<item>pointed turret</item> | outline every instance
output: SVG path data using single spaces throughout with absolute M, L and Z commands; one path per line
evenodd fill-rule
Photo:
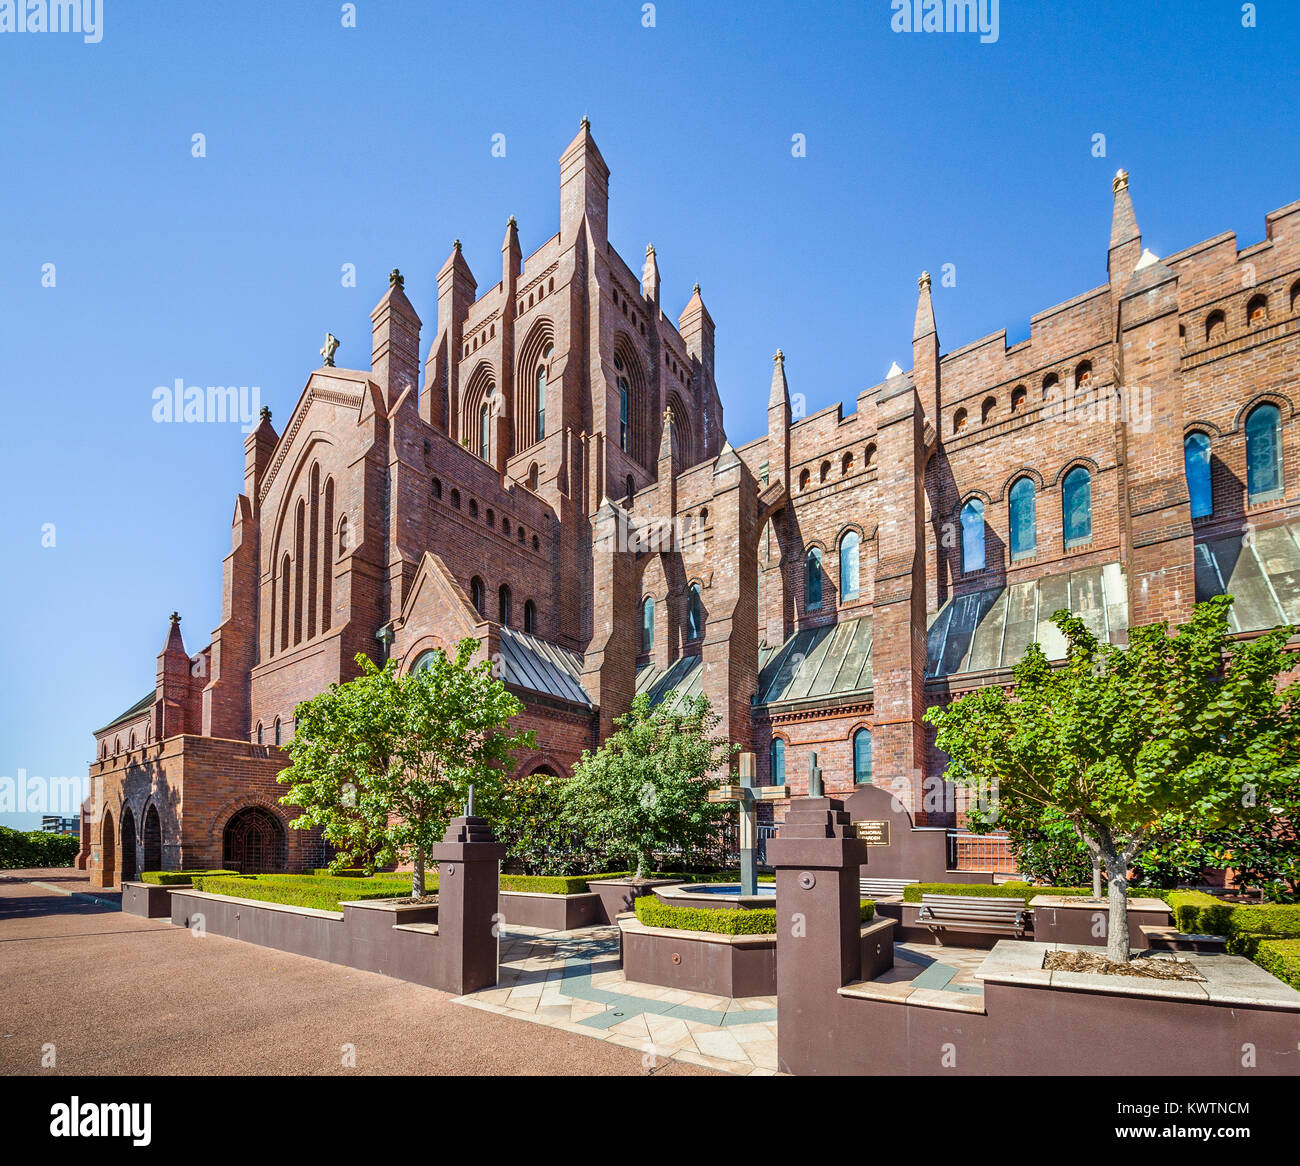
M 438 320 L 439 338 L 433 349 L 440 363 L 426 376 L 426 396 L 429 400 L 428 418 L 431 424 L 440 425 L 454 440 L 459 440 L 459 375 L 463 324 L 475 299 L 476 281 L 462 252 L 460 240 L 456 239 L 451 252 L 438 274 Z
M 783 351 L 779 348 L 774 355 L 768 409 L 768 481 L 781 480 L 789 489 L 789 433 L 791 421 L 791 409 L 789 392 L 784 365 L 785 359 Z
M 584 115 L 578 133 L 560 156 L 561 182 L 561 238 L 567 242 L 574 237 L 585 221 L 595 243 L 603 251 L 607 238 L 608 183 L 609 169 L 592 137 L 589 121 Z
M 675 516 L 677 511 L 677 475 L 680 463 L 680 454 L 679 443 L 672 407 L 667 407 L 663 417 L 662 434 L 658 456 L 657 475 L 664 513 L 670 517 Z
M 784 366 L 785 357 L 782 350 L 778 349 L 773 358 L 773 371 L 771 381 L 768 407 L 770 411 L 775 408 L 784 408 L 788 413 L 790 405 L 789 391 Z
M 269 406 L 261 406 L 259 425 L 245 438 L 245 468 L 244 493 L 250 500 L 256 513 L 260 508 L 260 493 L 263 480 L 279 438 L 271 422 L 272 415 Z
M 695 283 L 691 297 L 679 318 L 678 329 L 686 347 L 688 355 L 699 360 L 704 369 L 705 383 L 714 384 L 714 343 L 715 325 L 702 299 L 700 285 Z
M 512 297 L 522 265 L 522 256 L 515 217 L 511 215 L 508 220 L 507 226 L 502 245 L 503 286 Z
M 647 244 L 642 276 L 642 293 L 649 301 L 657 307 L 659 303 L 660 293 L 660 280 L 655 249 L 653 244 Z
M 913 381 L 924 410 L 937 431 L 940 412 L 940 385 L 939 342 L 931 295 L 931 278 L 929 272 L 923 272 L 918 280 L 918 299 L 915 317 L 913 339 Z
M 153 719 L 154 738 L 159 741 L 182 733 L 199 731 L 201 718 L 201 704 L 192 710 L 200 714 L 191 718 L 192 707 L 199 703 L 192 700 L 191 662 L 184 645 L 179 625 L 181 616 L 175 610 L 170 617 L 170 626 L 164 648 L 157 658 L 157 667 Z
M 1129 189 L 1129 174 L 1121 169 L 1116 175 L 1113 181 L 1114 200 L 1108 262 L 1109 279 L 1112 285 L 1125 282 L 1134 270 L 1142 253 L 1141 237 Z
M 389 288 L 371 313 L 372 331 L 372 377 L 384 393 L 386 407 L 391 409 L 402 393 L 409 389 L 413 405 L 419 374 L 419 339 L 422 322 L 404 292 L 404 278 L 395 267 L 389 275 Z

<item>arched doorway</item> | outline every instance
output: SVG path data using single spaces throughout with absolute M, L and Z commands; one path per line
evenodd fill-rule
M 111 811 L 105 809 L 103 819 L 101 841 L 101 872 L 104 888 L 112 888 L 116 881 L 116 840 L 114 830 L 114 823 Z
M 133 813 L 129 805 L 124 805 L 121 820 L 121 879 L 130 880 L 137 878 L 136 859 L 136 839 L 134 817 Z
M 278 817 L 268 810 L 258 807 L 249 807 L 235 813 L 226 824 L 223 834 L 222 868 L 246 873 L 283 871 L 286 864 L 286 843 L 284 829 Z
M 143 869 L 147 871 L 162 870 L 162 839 L 159 815 L 155 805 L 150 804 L 146 812 L 143 835 Z

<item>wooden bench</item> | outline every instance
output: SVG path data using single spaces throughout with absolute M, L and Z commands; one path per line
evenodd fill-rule
M 1030 925 L 1031 916 L 1024 899 L 928 894 L 922 894 L 922 904 L 915 923 L 925 925 L 941 944 L 940 933 L 945 930 L 964 932 L 995 932 L 1022 938 Z
M 860 895 L 864 898 L 889 898 L 901 896 L 905 887 L 920 881 L 915 879 L 860 878 Z

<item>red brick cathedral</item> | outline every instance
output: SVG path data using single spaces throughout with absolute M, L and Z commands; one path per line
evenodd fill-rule
M 758 779 L 805 793 L 810 752 L 817 752 L 830 794 L 872 784 L 898 791 L 920 826 L 954 826 L 959 814 L 922 716 L 928 705 L 1009 677 L 1009 669 L 1031 641 L 1062 654 L 1050 614 L 1067 605 L 1113 642 L 1124 642 L 1130 623 L 1186 619 L 1196 598 L 1230 590 L 1243 634 L 1300 619 L 1300 202 L 1267 215 L 1265 239 L 1242 251 L 1227 233 L 1161 259 L 1143 247 L 1124 172 L 1116 176 L 1105 283 L 1033 316 L 1029 338 L 1008 347 L 1005 330 L 941 354 L 928 276 L 921 276 L 911 365 L 859 394 L 852 414 L 837 405 L 807 417 L 792 409 L 783 354 L 775 355 L 764 436 L 737 449 L 728 442 L 714 372 L 715 325 L 697 286 L 675 323 L 665 314 L 654 247 L 635 272 L 607 241 L 608 168 L 585 122 L 561 156 L 559 231 L 525 259 L 512 217 L 489 278 L 477 279 L 457 243 L 441 269 L 421 379 L 422 322 L 395 270 L 373 313 L 370 367 L 334 368 L 332 337 L 279 433 L 267 412 L 245 442 L 245 479 L 235 502 L 220 625 L 197 654 L 186 647 L 174 614 L 149 695 L 99 731 L 80 860 L 105 887 L 140 869 L 226 866 L 297 869 L 324 861 L 319 838 L 289 829 L 277 782 L 298 702 L 355 673 L 357 652 L 417 669 L 426 654 L 472 635 L 526 708 L 520 726 L 537 730 L 537 750 L 516 757 L 516 774 L 567 771 L 642 691 L 661 701 L 704 692 L 732 740 L 757 755 Z

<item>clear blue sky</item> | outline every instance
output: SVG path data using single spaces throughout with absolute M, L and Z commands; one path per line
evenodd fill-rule
M 396 264 L 432 339 L 435 275 L 456 236 L 483 287 L 496 281 L 505 219 L 516 214 L 526 254 L 558 229 L 557 157 L 586 113 L 611 170 L 610 237 L 635 269 L 649 240 L 658 248 L 665 310 L 676 317 L 698 279 L 717 326 L 717 372 L 733 444 L 763 432 L 772 351 L 784 347 L 791 384 L 814 412 L 878 382 L 893 359 L 908 367 L 917 273 L 956 264 L 957 287 L 935 289 L 940 339 L 952 349 L 1003 327 L 1023 338 L 1030 314 L 1104 282 L 1112 174 L 1127 167 L 1145 243 L 1161 256 L 1228 229 L 1245 245 L 1263 237 L 1265 212 L 1300 198 L 1300 3 L 1259 0 L 1257 28 L 1243 29 L 1238 0 L 1002 0 L 997 43 L 969 35 L 892 33 L 889 0 L 792 3 L 661 0 L 653 29 L 643 27 L 641 0 L 517 0 L 490 4 L 357 0 L 357 28 L 344 29 L 334 0 L 198 3 L 104 0 L 103 41 L 89 45 L 74 35 L 0 34 L 0 385 L 4 406 L 0 672 L 0 776 L 86 774 L 92 732 L 150 689 L 170 610 L 179 608 L 191 652 L 205 644 L 219 617 L 221 568 L 244 455 L 238 424 L 156 425 L 152 390 L 170 383 L 259 385 L 279 424 L 291 413 L 328 328 L 341 338 L 340 366 L 368 364 L 369 313 Z M 358 287 L 340 286 L 342 264 L 356 264 Z M 192 134 L 206 134 L 207 157 L 191 157 Z M 795 133 L 806 134 L 807 157 L 791 157 Z M 495 133 L 506 135 L 506 158 L 490 155 Z M 45 263 L 55 263 L 56 287 L 41 287 Z

